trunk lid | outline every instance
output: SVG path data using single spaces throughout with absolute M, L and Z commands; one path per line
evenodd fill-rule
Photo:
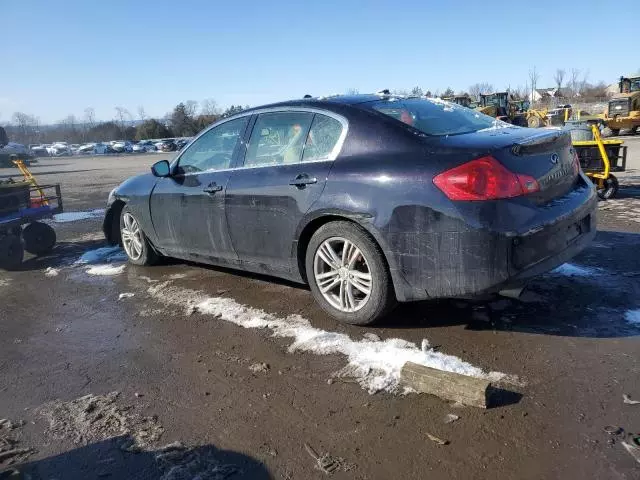
M 532 176 L 537 180 L 540 187 L 539 191 L 527 196 L 538 203 L 545 203 L 564 195 L 572 189 L 576 182 L 577 173 L 574 169 L 574 151 L 569 133 L 558 129 L 534 129 L 513 127 L 482 130 L 467 134 L 450 136 L 442 139 L 443 143 L 448 143 L 452 146 L 461 147 L 476 156 L 491 155 L 512 172 Z

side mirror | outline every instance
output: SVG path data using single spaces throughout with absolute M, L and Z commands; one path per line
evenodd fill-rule
M 157 177 L 166 177 L 170 176 L 170 163 L 166 160 L 161 160 L 152 165 L 151 170 L 153 175 Z

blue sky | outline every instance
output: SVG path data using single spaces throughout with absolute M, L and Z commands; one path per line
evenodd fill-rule
M 555 68 L 588 70 L 590 81 L 614 82 L 620 74 L 640 68 L 640 57 L 634 57 L 628 40 L 639 31 L 640 1 L 628 1 L 619 13 L 602 0 L 528 1 L 511 0 L 387 1 L 328 0 L 307 2 L 303 0 L 184 0 L 180 1 L 112 0 L 0 0 L 0 98 L 0 124 L 8 122 L 16 110 L 36 115 L 44 122 L 54 122 L 72 114 L 82 117 L 85 107 L 93 107 L 99 120 L 113 119 L 116 105 L 127 108 L 136 118 L 139 105 L 151 116 L 161 116 L 181 101 L 214 98 L 222 108 L 231 104 L 256 105 L 311 94 L 343 93 L 351 87 L 363 92 L 419 86 L 426 90 L 466 89 L 475 82 L 489 82 L 499 89 L 526 84 L 529 70 L 535 64 L 540 74 L 539 87 L 552 86 Z M 616 38 L 606 33 L 606 24 L 628 34 Z

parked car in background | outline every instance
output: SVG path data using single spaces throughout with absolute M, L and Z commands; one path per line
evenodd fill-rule
M 90 154 L 94 152 L 95 143 L 87 143 L 78 147 L 77 152 L 77 154 Z
M 114 153 L 114 150 L 108 145 L 104 143 L 94 143 L 93 153 L 96 154 L 101 154 Z
M 49 154 L 46 146 L 39 144 L 33 144 L 29 145 L 29 150 L 33 156 L 38 157 L 44 157 L 49 156 Z
M 132 148 L 133 152 L 143 153 L 156 151 L 157 149 L 155 145 L 149 140 L 144 140 L 134 144 Z
M 111 146 L 116 153 L 129 153 L 133 151 L 133 143 L 129 141 L 117 141 L 111 144 Z
M 161 255 L 273 275 L 308 284 L 318 304 L 332 317 L 351 324 L 368 324 L 388 314 L 397 302 L 500 294 L 516 295 L 529 280 L 564 263 L 588 246 L 595 236 L 597 197 L 594 186 L 582 172 L 568 131 L 520 128 L 455 104 L 436 99 L 416 98 L 380 94 L 297 100 L 247 110 L 219 121 L 202 132 L 171 162 L 156 162 L 151 173 L 128 179 L 110 194 L 103 227 L 109 243 L 121 243 L 132 264 L 152 265 Z
M 180 151 L 185 146 L 188 144 L 191 139 L 179 139 L 175 142 L 176 146 L 176 150 Z
M 166 139 L 155 145 L 157 146 L 159 151 L 166 152 L 172 152 L 177 150 L 177 146 L 174 140 L 172 139 Z
M 72 153 L 70 148 L 67 142 L 55 142 L 49 147 L 46 148 L 50 156 L 54 156 L 55 157 L 71 155 Z

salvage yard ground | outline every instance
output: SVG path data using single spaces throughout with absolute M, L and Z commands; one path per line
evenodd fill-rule
M 456 301 L 404 305 L 377 328 L 342 326 L 324 315 L 306 289 L 282 281 L 179 262 L 149 268 L 127 265 L 120 250 L 106 247 L 100 231 L 101 215 L 109 191 L 122 180 L 142 171 L 167 154 L 42 159 L 32 170 L 41 183 L 62 182 L 66 213 L 54 221 L 59 243 L 51 256 L 27 259 L 21 272 L 0 272 L 0 473 L 13 460 L 27 478 L 175 479 L 180 478 L 312 479 L 330 476 L 340 479 L 510 479 L 637 479 L 640 466 L 621 444 L 622 435 L 605 433 L 606 425 L 640 433 L 640 381 L 640 138 L 624 137 L 629 149 L 628 172 L 622 176 L 619 198 L 599 203 L 599 232 L 592 247 L 568 264 L 531 283 L 527 304 L 509 300 L 477 305 Z M 487 410 L 459 406 L 429 395 L 406 393 L 397 378 L 405 360 L 494 380 L 503 392 Z M 15 172 L 0 168 L 0 178 Z

